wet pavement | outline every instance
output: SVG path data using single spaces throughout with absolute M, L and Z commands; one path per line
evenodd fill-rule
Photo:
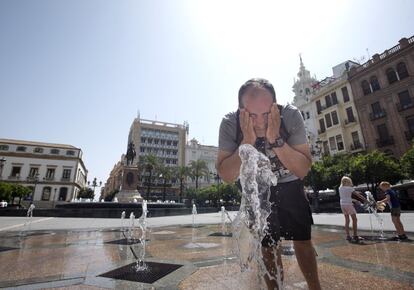
M 150 226 L 145 256 L 145 261 L 151 262 L 162 271 L 166 264 L 175 266 L 173 271 L 152 283 L 144 283 L 104 277 L 101 275 L 135 262 L 135 255 L 141 253 L 142 247 L 140 243 L 131 245 L 108 243 L 125 238 L 120 223 L 117 227 L 108 222 L 106 227 L 100 225 L 102 221 L 90 219 L 78 219 L 76 224 L 67 227 L 68 220 L 63 219 L 59 220 L 60 227 L 51 225 L 52 220 L 41 218 L 33 219 L 25 225 L 26 220 L 0 219 L 0 287 L 18 289 L 212 289 L 258 289 L 257 276 L 255 272 L 241 272 L 233 250 L 235 245 L 232 237 L 210 236 L 221 232 L 219 213 L 216 220 L 209 215 L 199 215 L 197 228 L 181 222 L 188 217 L 168 217 L 171 224 L 149 221 Z M 318 225 L 313 226 L 313 240 L 318 256 L 318 266 L 322 289 L 414 289 L 414 242 L 371 239 L 372 236 L 378 237 L 379 231 L 359 231 L 360 235 L 367 239 L 357 244 L 347 242 L 344 238 L 343 228 L 337 225 Z M 285 276 L 284 289 L 307 289 L 306 283 L 299 269 L 294 253 L 288 251 L 292 245 L 287 241 L 282 241 L 284 252 L 283 259 Z M 391 238 L 393 233 L 385 230 L 385 238 Z M 411 231 L 408 235 L 413 240 L 414 235 Z M 181 221 L 177 224 L 171 221 L 175 219 Z

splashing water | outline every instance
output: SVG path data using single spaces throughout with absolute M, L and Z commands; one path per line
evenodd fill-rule
M 139 238 L 141 246 L 141 250 L 139 255 L 138 255 L 135 268 L 137 272 L 147 270 L 147 266 L 144 261 L 146 252 L 146 247 L 147 225 L 147 216 L 148 212 L 147 205 L 147 201 L 143 199 L 142 206 L 142 214 L 140 218 L 138 220 L 138 225 L 141 231 L 141 237 Z
M 226 211 L 224 206 L 221 206 L 221 219 L 222 227 L 221 225 L 222 234 L 225 235 L 226 233 Z
M 240 265 L 242 272 L 251 270 L 257 267 L 258 271 L 259 281 L 263 282 L 266 275 L 277 282 L 280 290 L 282 289 L 281 270 L 277 267 L 276 277 L 269 272 L 264 264 L 262 250 L 262 241 L 268 231 L 268 226 L 267 219 L 271 212 L 270 193 L 270 185 L 277 185 L 277 179 L 271 170 L 270 162 L 268 158 L 259 152 L 252 146 L 248 144 L 244 144 L 239 147 L 239 153 L 242 163 L 240 169 L 240 181 L 242 188 L 242 197 L 239 211 L 234 219 L 232 223 L 233 231 L 233 236 L 236 242 L 236 253 L 240 260 Z M 275 246 L 277 241 L 273 241 Z M 262 284 L 260 288 L 265 288 Z
M 192 226 L 195 227 L 195 222 L 197 213 L 197 209 L 195 204 L 193 204 L 192 209 Z
M 370 214 L 375 216 L 380 226 L 380 239 L 386 239 L 384 235 L 384 230 L 383 219 L 379 216 L 375 200 L 370 191 L 366 191 L 365 193 L 367 197 L 368 203 L 364 204 L 364 209 L 368 211 Z M 371 215 L 370 217 L 371 231 L 373 231 L 371 219 Z

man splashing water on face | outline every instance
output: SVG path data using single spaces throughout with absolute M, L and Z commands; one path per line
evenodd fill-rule
M 276 274 L 276 265 L 282 267 L 280 248 L 276 245 L 282 237 L 288 240 L 293 240 L 295 252 L 299 266 L 307 282 L 309 289 L 320 289 L 315 252 L 311 240 L 311 226 L 313 222 L 309 205 L 304 192 L 302 179 L 307 175 L 311 165 L 311 156 L 306 136 L 302 115 L 298 109 L 290 105 L 283 106 L 277 105 L 275 92 L 271 83 L 264 79 L 251 79 L 241 86 L 238 96 L 239 106 L 237 112 L 227 114 L 223 119 L 220 127 L 219 140 L 219 149 L 216 166 L 221 178 L 227 182 L 233 182 L 239 177 L 241 162 L 238 149 L 241 144 L 250 144 L 269 158 L 272 170 L 278 180 L 278 184 L 271 187 L 270 201 L 272 205 L 271 213 L 268 218 L 268 234 L 262 241 L 262 248 L 263 260 L 269 272 Z M 277 289 L 277 284 L 274 277 L 264 277 L 267 285 L 268 289 Z

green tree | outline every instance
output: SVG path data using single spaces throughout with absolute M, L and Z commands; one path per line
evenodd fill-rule
M 146 199 L 149 200 L 150 194 L 151 186 L 153 182 L 153 176 L 156 176 L 156 171 L 157 171 L 159 167 L 161 162 L 158 157 L 152 154 L 151 154 L 144 156 L 142 160 L 141 165 L 142 170 L 148 172 L 148 176 L 146 184 L 147 184 L 147 194 Z
M 4 201 L 3 200 L 8 202 L 11 200 L 12 196 L 12 185 L 9 183 L 4 182 L 0 182 L 0 201 Z
M 25 197 L 31 193 L 33 191 L 29 188 L 18 184 L 13 184 L 12 186 L 11 184 L 12 190 L 12 198 L 13 202 L 16 197 L 20 198 L 19 199 L 19 206 L 21 203 L 21 199 Z
M 178 168 L 177 166 L 175 173 L 175 177 L 179 180 L 180 186 L 179 198 L 179 202 L 181 202 L 182 199 L 183 191 L 186 179 L 190 176 L 190 168 L 186 166 L 179 166 Z
M 113 201 L 114 198 L 119 191 L 118 189 L 115 189 L 109 193 L 105 198 L 104 200 L 107 201 Z
M 78 194 L 79 199 L 80 198 L 89 199 L 93 199 L 95 194 L 94 193 L 93 189 L 92 188 L 84 187 L 82 188 L 81 188 Z
M 170 182 L 171 182 L 173 175 L 173 169 L 170 167 L 163 165 L 165 164 L 160 164 L 158 168 L 159 177 L 162 178 L 163 184 L 163 201 L 165 201 L 166 195 L 166 189 L 169 181 Z
M 401 158 L 401 165 L 402 173 L 403 173 L 405 177 L 412 179 L 414 178 L 414 144 Z
M 196 184 L 196 190 L 198 190 L 198 181 L 200 177 L 207 176 L 209 175 L 209 170 L 206 161 L 202 160 L 194 160 L 190 162 L 190 167 L 191 177 L 195 180 Z
M 364 176 L 364 181 L 370 188 L 374 195 L 375 194 L 378 186 L 381 181 L 387 181 L 392 184 L 397 182 L 403 178 L 400 167 L 397 161 L 393 158 L 380 151 L 375 150 L 365 155 L 359 155 L 355 161 L 356 165 Z

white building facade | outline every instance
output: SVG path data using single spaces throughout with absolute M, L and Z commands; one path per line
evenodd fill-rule
M 318 132 L 315 121 L 316 117 L 314 108 L 313 108 L 311 99 L 312 99 L 313 86 L 318 82 L 316 78 L 311 76 L 310 71 L 306 69 L 302 61 L 302 59 L 300 56 L 300 67 L 299 71 L 297 75 L 298 79 L 294 79 L 294 84 L 292 88 L 295 95 L 292 105 L 296 107 L 300 110 L 303 117 L 307 136 L 312 151 L 314 151 L 316 147 L 318 135 Z
M 86 187 L 87 174 L 87 170 L 82 160 L 82 150 L 71 145 L 47 143 L 18 140 L 4 139 L 0 139 L 0 159 L 2 163 L 0 170 L 0 181 L 20 184 L 28 187 L 32 189 L 32 193 L 25 199 L 43 207 L 53 206 L 57 202 L 61 202 L 70 201 L 76 198 L 78 193 L 81 188 Z
M 219 182 L 219 178 L 216 171 L 215 164 L 217 157 L 218 151 L 218 147 L 214 146 L 202 145 L 194 138 L 187 144 L 185 151 L 185 155 L 186 165 L 187 167 L 193 161 L 202 160 L 206 162 L 208 169 L 210 175 L 203 177 L 198 180 L 199 187 L 206 187 L 218 182 Z M 188 186 L 195 187 L 195 181 L 189 180 Z

